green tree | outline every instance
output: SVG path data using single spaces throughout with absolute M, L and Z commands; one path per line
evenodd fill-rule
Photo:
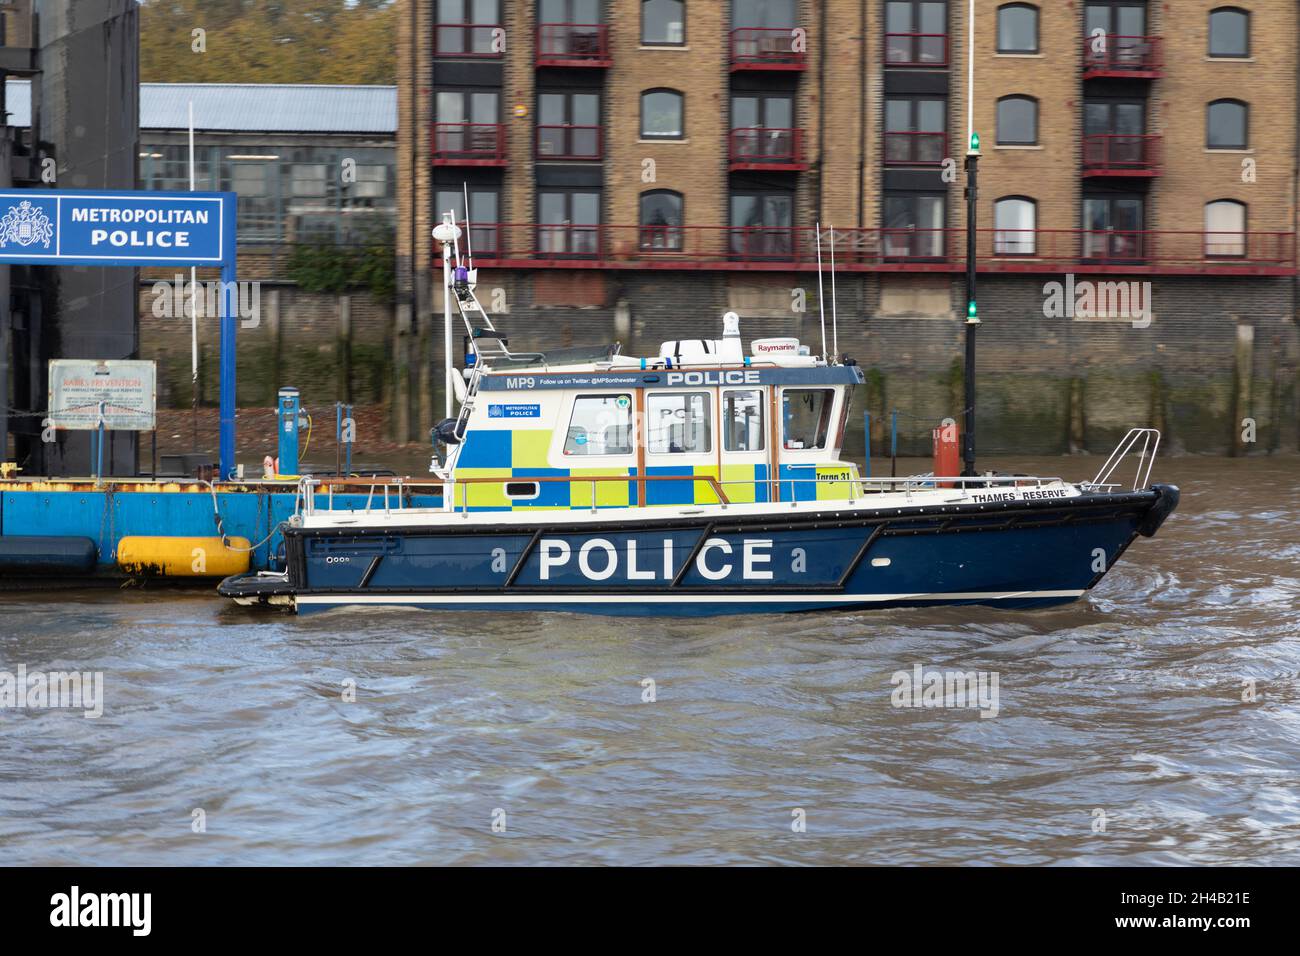
M 396 62 L 394 43 L 397 10 L 392 0 L 144 0 L 141 10 L 141 76 L 147 82 L 395 84 Z

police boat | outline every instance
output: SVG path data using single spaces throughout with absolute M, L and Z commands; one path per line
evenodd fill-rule
M 1074 601 L 1096 585 L 1139 536 L 1152 537 L 1179 503 L 1176 486 L 1148 483 L 1161 436 L 1152 428 L 1131 429 L 1093 480 L 1074 484 L 1055 477 L 931 474 L 903 478 L 870 478 L 841 453 L 854 390 L 865 378 L 852 361 L 817 355 L 795 338 L 757 339 L 744 348 L 737 315 L 724 315 L 721 339 L 667 342 L 656 357 L 623 357 L 617 346 L 523 354 L 512 351 L 475 296 L 476 272 L 449 257 L 460 230 L 444 221 L 444 275 L 471 342 L 467 369 L 448 378 L 461 406 L 434 430 L 441 452 L 432 464 L 433 480 L 303 478 L 296 513 L 283 529 L 284 571 L 228 577 L 218 591 L 243 604 L 280 604 L 302 613 L 342 607 L 568 611 L 620 615 L 702 615 L 965 604 L 1028 608 Z M 411 498 L 441 494 L 439 507 L 412 507 Z M 1125 462 L 1137 468 L 1131 485 L 1115 480 Z

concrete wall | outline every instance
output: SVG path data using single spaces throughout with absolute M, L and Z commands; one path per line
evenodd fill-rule
M 1297 449 L 1297 368 L 1300 364 L 1300 339 L 1294 319 L 1291 278 L 1156 278 L 1152 286 L 1152 324 L 1144 329 L 1124 320 L 1045 317 L 1044 283 L 1061 277 L 982 277 L 980 295 L 978 444 L 981 453 L 1051 454 L 1072 451 L 1108 452 L 1130 426 L 1156 425 L 1173 452 L 1217 454 Z M 603 286 L 605 305 L 582 308 L 537 306 L 537 283 L 550 281 L 547 272 L 481 272 L 479 293 L 485 300 L 500 288 L 509 310 L 497 324 L 509 332 L 512 348 L 520 351 L 620 340 L 626 354 L 657 354 L 660 341 L 687 336 L 718 337 L 724 310 L 740 310 L 744 338 L 794 334 L 820 352 L 815 275 L 736 276 L 722 273 L 683 275 L 637 272 L 587 274 L 584 289 L 589 294 Z M 869 379 L 855 406 L 876 416 L 899 409 L 904 452 L 928 455 L 929 427 L 946 416 L 960 417 L 962 389 L 962 278 L 859 275 L 838 278 L 839 349 L 861 363 Z M 1256 422 L 1256 442 L 1241 444 L 1242 418 Z M 792 289 L 807 291 L 807 312 L 792 312 Z M 1239 338 L 1254 334 L 1239 369 Z M 853 443 L 860 450 L 861 419 Z

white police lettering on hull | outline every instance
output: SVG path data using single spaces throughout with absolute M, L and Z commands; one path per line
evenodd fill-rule
M 638 555 L 638 543 L 635 539 L 624 542 L 621 548 L 604 538 L 592 538 L 583 543 L 577 551 L 576 567 L 585 579 L 598 582 L 611 579 L 622 570 L 622 581 L 671 582 L 675 576 L 674 545 L 673 539 L 664 539 L 662 546 L 662 566 L 657 568 Z M 773 580 L 771 566 L 773 541 L 769 539 L 745 539 L 740 543 L 739 554 L 731 542 L 720 538 L 710 538 L 704 543 L 695 559 L 695 569 L 704 578 L 711 581 L 728 580 L 738 569 L 744 581 Z M 539 542 L 540 580 L 552 580 L 552 572 L 573 566 L 575 562 L 573 546 L 566 540 L 544 538 Z

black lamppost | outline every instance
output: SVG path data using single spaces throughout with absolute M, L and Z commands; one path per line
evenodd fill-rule
M 976 262 L 978 177 L 979 135 L 972 130 L 965 161 L 967 214 L 966 273 L 966 291 L 967 313 L 965 329 L 965 366 L 964 370 L 965 404 L 963 432 L 963 476 L 972 477 L 977 474 L 975 469 L 976 335 L 980 322 L 978 315 L 976 292 Z

